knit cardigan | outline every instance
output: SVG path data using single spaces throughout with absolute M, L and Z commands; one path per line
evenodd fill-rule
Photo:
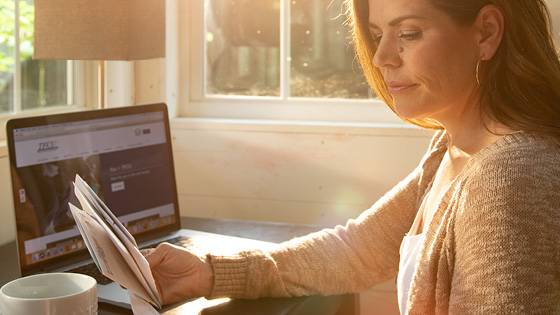
M 560 146 L 553 138 L 522 132 L 503 136 L 495 142 L 473 155 L 463 170 L 453 182 L 438 206 L 426 232 L 425 242 L 421 250 L 417 271 L 412 280 L 408 306 L 410 314 L 560 314 Z M 436 133 L 418 167 L 360 216 L 332 229 L 327 229 L 282 243 L 278 248 L 270 251 L 245 251 L 231 256 L 209 255 L 214 273 L 212 297 L 226 296 L 244 298 L 301 296 L 314 294 L 329 295 L 358 292 L 395 277 L 398 271 L 400 245 L 405 234 L 409 229 L 447 148 L 447 136 L 444 130 Z

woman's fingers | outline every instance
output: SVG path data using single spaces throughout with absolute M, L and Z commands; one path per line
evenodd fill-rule
M 145 250 L 145 254 L 143 251 L 143 253 L 149 264 L 152 269 L 158 265 L 164 260 L 167 253 L 171 245 L 167 243 L 161 243 L 154 249 L 149 249 Z

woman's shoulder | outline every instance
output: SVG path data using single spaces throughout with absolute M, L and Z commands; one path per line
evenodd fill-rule
M 560 168 L 560 140 L 549 136 L 526 132 L 519 132 L 504 136 L 486 148 L 482 150 L 473 156 L 473 163 L 480 168 L 490 169 L 497 168 L 522 168 L 526 170 L 538 168 Z
M 536 198 L 539 194 L 537 191 L 543 192 L 542 188 L 560 190 L 560 142 L 552 137 L 530 133 L 522 132 L 504 136 L 495 143 L 473 156 L 465 177 L 466 182 L 464 188 L 468 191 L 490 191 L 494 194 L 500 194 L 515 191 L 522 191 L 532 193 Z
M 528 216 L 539 217 L 546 217 L 557 216 L 557 212 L 560 207 L 560 144 L 551 137 L 522 133 L 502 137 L 498 143 L 481 154 L 477 158 L 470 166 L 462 183 L 458 200 L 460 208 L 457 212 L 457 217 L 461 224 L 475 224 L 495 220 L 494 225 L 500 225 L 504 218 L 518 218 L 524 221 Z

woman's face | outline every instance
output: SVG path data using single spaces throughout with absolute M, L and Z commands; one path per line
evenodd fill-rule
M 479 55 L 476 45 L 474 27 L 459 25 L 442 11 L 433 6 L 429 0 L 369 0 L 369 20 L 371 36 L 379 45 L 373 60 L 374 65 L 380 69 L 391 94 L 394 99 L 397 113 L 402 117 L 419 119 L 432 118 L 443 123 L 447 120 L 460 118 L 461 113 L 471 106 L 473 93 L 476 89 L 476 81 L 475 70 Z

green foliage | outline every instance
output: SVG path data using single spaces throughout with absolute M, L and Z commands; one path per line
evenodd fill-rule
M 19 18 L 20 36 L 20 57 L 22 61 L 26 60 L 31 58 L 33 53 L 33 43 L 34 21 L 34 7 L 31 1 L 20 1 L 19 4 L 20 20 Z
M 14 34 L 15 30 L 14 23 L 15 16 L 14 9 L 14 0 L 0 0 L 0 72 L 5 72 L 10 70 L 13 66 L 14 61 L 13 54 L 13 49 L 15 45 L 15 39 Z
M 32 39 L 33 35 L 34 12 L 34 8 L 31 1 L 10 0 L 0 0 L 0 73 L 12 71 L 14 64 L 14 55 L 16 42 L 15 39 L 15 1 L 19 1 L 19 7 L 20 17 L 19 21 L 20 37 L 20 56 L 21 60 L 25 60 L 31 58 L 33 51 Z

